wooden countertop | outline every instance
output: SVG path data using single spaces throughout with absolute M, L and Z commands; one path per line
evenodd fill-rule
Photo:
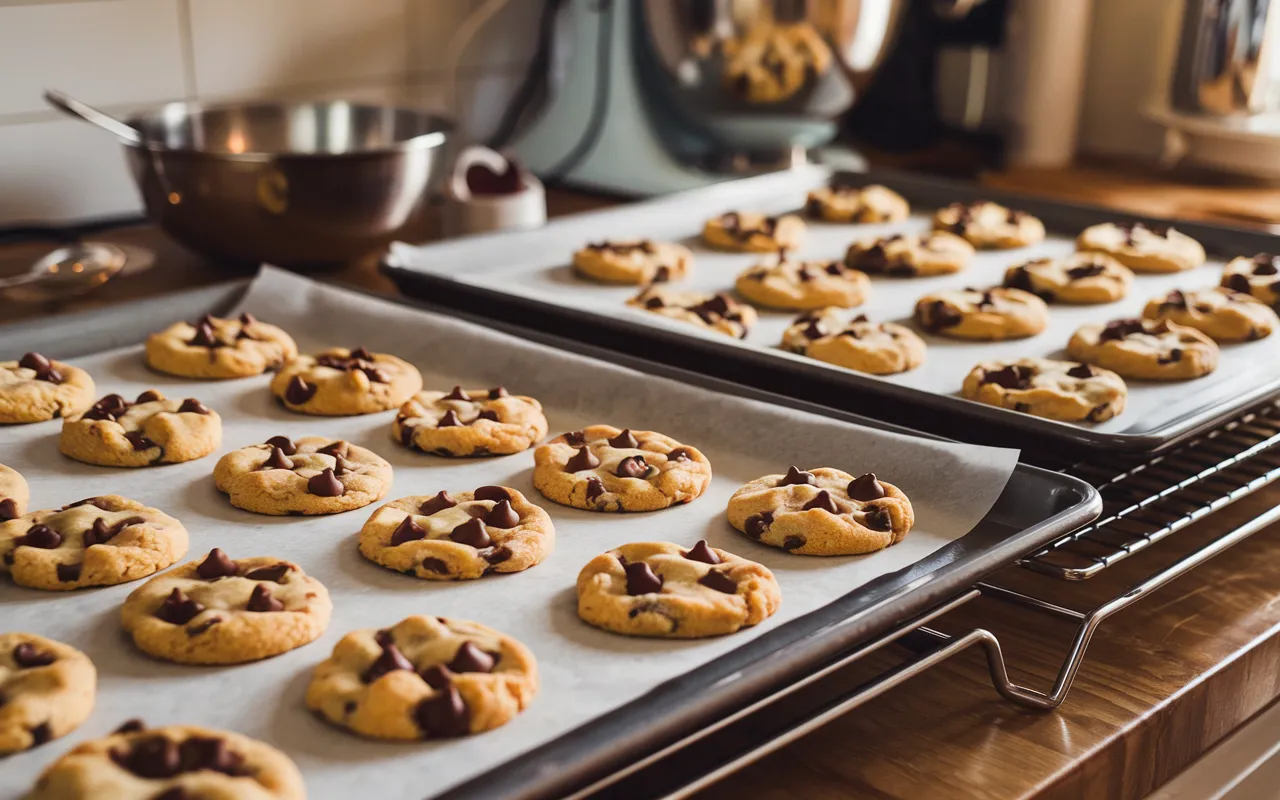
M 702 793 L 705 798 L 980 798 L 1138 798 L 1147 795 L 1280 695 L 1280 558 L 1280 526 L 1273 526 L 1102 624 L 1074 687 L 1061 709 L 1051 712 L 1026 711 L 1000 698 L 991 687 L 982 653 L 973 648 Z M 1110 205 L 1135 213 L 1161 213 L 1160 208 L 1233 223 L 1280 223 L 1280 192 L 1177 184 L 1175 196 L 1168 193 L 1169 180 L 1098 170 L 1092 173 L 1019 173 L 990 176 L 991 185 Z M 1011 568 L 994 579 L 1069 607 L 1087 611 L 1185 553 L 1280 503 L 1280 486 L 1272 486 L 1198 523 L 1086 584 L 1067 584 Z M 942 618 L 936 627 L 958 635 L 980 626 L 999 635 L 1015 681 L 1043 689 L 1052 683 L 1074 631 L 1070 626 L 984 597 Z M 148 247 L 157 253 L 157 266 L 146 273 L 119 278 L 88 298 L 41 308 L 0 301 L 0 318 L 7 321 L 106 304 L 207 284 L 235 276 L 176 246 L 148 225 L 120 228 L 92 238 Z M 0 275 L 16 274 L 49 247 L 47 242 L 0 245 Z M 371 261 L 319 276 L 391 292 Z M 849 686 L 896 662 L 906 651 L 889 647 L 849 673 Z M 578 210 L 607 202 L 579 195 L 552 193 L 552 213 Z

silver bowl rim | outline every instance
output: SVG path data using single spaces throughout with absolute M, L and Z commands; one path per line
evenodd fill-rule
M 435 129 L 396 142 L 388 146 L 340 152 L 254 151 L 235 153 L 187 147 L 169 147 L 153 140 L 142 139 L 137 143 L 121 140 L 127 149 L 140 151 L 145 150 L 155 154 L 179 153 L 208 156 L 223 160 L 249 162 L 257 162 L 283 159 L 323 159 L 327 160 L 363 158 L 400 152 L 426 150 L 444 146 L 457 130 L 457 122 L 448 117 L 422 110 L 402 106 L 334 100 L 268 101 L 205 103 L 194 101 L 173 101 L 148 110 L 129 115 L 123 122 L 135 128 L 143 121 L 161 116 L 169 109 L 181 109 L 184 115 L 191 116 L 211 112 L 239 109 L 282 108 L 345 103 L 353 108 L 411 114 L 422 118 Z

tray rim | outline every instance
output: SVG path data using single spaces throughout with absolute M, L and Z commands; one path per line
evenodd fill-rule
M 613 317 L 536 298 L 483 287 L 448 274 L 400 264 L 397 253 L 401 248 L 430 252 L 443 260 L 485 241 L 533 235 L 562 223 L 579 224 L 584 220 L 613 218 L 674 202 L 685 203 L 716 199 L 725 188 L 779 179 L 783 172 L 715 184 L 637 203 L 560 217 L 533 231 L 507 231 L 418 246 L 395 243 L 379 266 L 407 294 L 400 275 L 409 275 L 448 295 L 475 300 L 505 313 L 499 318 L 510 321 L 517 312 L 524 321 L 529 313 L 544 318 L 542 331 L 557 317 L 579 325 L 653 340 L 667 348 L 685 349 L 713 358 L 801 374 L 832 390 L 856 388 L 890 401 L 907 403 L 921 411 L 940 411 L 947 416 L 973 419 L 1009 434 L 1024 434 L 1076 448 L 1093 448 L 1140 453 L 1156 453 L 1219 425 L 1241 411 L 1280 392 L 1280 375 L 1254 386 L 1232 392 L 1229 384 L 1222 384 L 1209 401 L 1153 428 L 1131 432 L 1104 432 L 1027 415 L 947 395 L 894 384 L 851 371 L 782 358 L 766 350 L 736 346 L 730 342 L 695 336 L 625 317 Z M 860 171 L 820 170 L 813 172 L 856 185 L 883 183 L 911 198 L 943 192 L 950 201 L 991 200 L 1019 207 L 1044 218 L 1068 214 L 1091 218 L 1080 226 L 1119 219 L 1174 225 L 1201 241 L 1208 252 L 1226 255 L 1280 248 L 1280 235 L 1214 223 L 1131 214 L 1097 205 L 1062 201 L 1006 190 L 990 189 L 971 182 L 891 170 Z
M 597 717 L 437 796 L 444 798 L 489 797 L 555 797 L 569 781 L 581 782 L 611 766 L 611 762 L 655 748 L 664 738 L 717 714 L 847 648 L 867 640 L 961 592 L 992 571 L 1097 517 L 1102 500 L 1094 488 L 1081 480 L 1019 462 L 1000 497 L 1033 487 L 1073 495 L 1074 501 L 1046 519 L 1014 532 L 979 552 L 945 561 L 951 551 L 964 550 L 962 543 L 989 522 L 1000 502 L 970 533 L 910 566 L 872 581 L 822 607 L 778 627 L 713 661 L 668 681 L 604 717 Z M 67 338 L 72 330 L 87 346 L 78 355 L 139 344 L 146 338 L 124 334 L 112 319 L 137 320 L 135 328 L 149 331 L 157 325 L 152 320 L 184 317 L 193 306 L 216 313 L 232 306 L 242 296 L 252 280 L 241 279 L 83 311 L 0 326 L 0 338 L 7 352 L 16 339 L 29 343 L 43 335 Z M 611 363 L 670 377 L 682 377 L 715 391 L 726 391 L 859 424 L 936 439 L 944 438 L 913 430 L 631 356 L 620 358 L 612 351 L 503 323 L 498 329 L 593 358 L 607 357 Z M 650 715 L 642 724 L 629 719 L 655 698 L 669 705 L 696 691 L 689 678 L 702 675 L 703 688 L 715 694 L 681 706 L 681 715 Z M 492 324 L 483 318 L 414 299 L 338 284 L 339 288 L 475 323 Z M 622 730 L 628 741 L 600 736 L 601 723 L 623 717 L 628 719 Z M 939 560 L 946 562 L 926 570 L 907 587 L 889 587 L 892 581 Z M 844 612 L 863 596 L 881 590 L 889 594 L 851 615 Z M 106 343 L 78 335 L 83 331 L 104 330 L 115 333 Z M 735 673 L 764 665 L 751 682 L 733 679 Z M 963 569 L 980 573 L 958 582 L 950 574 Z M 775 642 L 787 640 L 788 651 L 781 658 Z M 554 769 L 544 761 L 561 758 Z M 911 607 L 900 601 L 912 597 Z

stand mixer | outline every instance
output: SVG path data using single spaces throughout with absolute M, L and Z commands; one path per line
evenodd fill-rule
M 564 81 L 553 91 L 543 114 L 514 141 L 513 148 L 528 167 L 545 178 L 596 190 L 627 195 L 650 195 L 686 189 L 748 173 L 789 167 L 836 138 L 835 119 L 852 105 L 893 39 L 904 0 L 568 0 L 564 23 L 571 59 Z M 838 166 L 859 169 L 862 159 L 844 150 Z

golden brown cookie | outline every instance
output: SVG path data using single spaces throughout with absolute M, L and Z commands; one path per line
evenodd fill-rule
M 138 467 L 194 460 L 210 454 L 220 446 L 222 434 L 221 420 L 218 414 L 197 399 L 171 400 L 156 390 L 146 390 L 131 403 L 116 393 L 107 395 L 82 414 L 64 420 L 59 445 L 61 453 L 84 463 L 114 467 Z
M 414 366 L 392 355 L 371 352 L 364 348 L 333 348 L 313 356 L 298 356 L 287 362 L 273 378 L 270 387 L 271 392 L 286 409 L 300 413 L 324 416 L 346 416 L 374 413 L 398 407 L 423 388 L 421 375 Z
M 1058 302 L 1072 304 L 1100 304 L 1113 302 L 1122 298 L 1127 294 L 1133 282 L 1133 275 L 1129 269 L 1107 255 L 1099 253 L 1076 253 L 1063 260 L 1041 258 L 1010 267 L 1006 272 L 1003 284 L 1005 288 L 1019 289 L 1036 295 L 1048 303 Z
M 1143 316 L 1148 319 L 1161 319 L 1202 331 L 1219 343 L 1230 343 L 1256 340 L 1269 336 L 1280 323 L 1276 313 L 1266 304 L 1251 295 L 1223 287 L 1215 287 L 1210 289 L 1184 291 L 1174 290 L 1161 297 L 1154 298 L 1144 307 Z
M 294 340 L 285 332 L 276 326 L 258 321 L 246 312 L 236 319 L 217 318 L 207 314 L 194 322 L 178 322 L 148 337 L 146 345 L 146 360 L 149 367 L 161 372 L 188 378 L 227 379 L 254 376 L 277 368 L 298 353 Z
M 1206 257 L 1204 249 L 1199 242 L 1169 226 L 1151 225 L 1136 222 L 1128 224 L 1105 223 L 1088 227 L 1077 237 L 1076 248 L 1083 252 L 1099 252 L 1109 255 L 1135 272 L 1152 273 L 1167 273 L 1183 271 L 1203 265 Z
M 77 414 L 92 406 L 95 389 L 94 382 L 87 372 L 63 362 L 51 360 L 38 353 L 26 353 L 19 361 L 0 361 L 0 423 L 33 423 Z
M 730 634 L 763 621 L 775 612 L 781 603 L 781 591 L 772 573 L 760 564 L 710 546 L 704 539 L 688 550 L 670 542 L 646 542 L 626 544 L 593 558 L 580 572 L 577 580 L 578 616 L 591 625 L 625 635 L 668 638 L 700 638 Z
M 705 243 L 718 249 L 741 252 L 773 252 L 798 249 L 803 240 L 806 226 L 801 218 L 793 215 L 771 216 L 748 212 L 730 212 L 709 220 L 704 224 L 703 239 Z
M 1280 310 L 1280 257 L 1266 253 L 1259 253 L 1251 258 L 1247 257 L 1237 257 L 1227 264 L 1222 277 L 1221 286 L 1239 292 L 1249 294 L 1276 310 Z
M 651 511 L 693 501 L 704 492 L 711 479 L 711 464 L 701 452 L 660 433 L 622 429 L 607 425 L 590 425 L 581 430 L 560 435 L 535 450 L 534 486 L 548 499 L 561 504 L 593 511 Z
M 148 730 L 131 721 L 109 736 L 79 744 L 44 770 L 26 800 L 180 800 L 184 798 L 222 798 L 240 800 L 304 800 L 306 795 L 302 777 L 294 764 L 278 750 L 240 734 L 191 726 L 170 726 Z
M 1121 377 L 1112 371 L 1085 364 L 1039 358 L 1024 358 L 1016 360 L 993 360 L 978 364 L 965 379 L 961 393 L 965 398 L 986 404 L 1056 420 L 1071 422 L 1103 422 L 1123 412 L 1127 397 L 1127 387 Z
M 1048 310 L 1043 300 L 1033 294 L 1017 289 L 996 287 L 988 290 L 967 289 L 935 292 L 921 297 L 915 308 L 915 320 L 925 332 L 954 338 L 989 341 L 1024 338 L 1036 335 L 1044 330 L 1048 321 Z
M 180 522 L 158 510 L 117 495 L 105 495 L 79 501 L 55 510 L 34 511 L 0 524 L 0 573 L 8 572 L 16 584 L 32 588 L 60 591 L 96 586 L 110 586 L 143 578 L 169 566 L 186 554 L 189 536 Z
M 871 553 L 900 542 L 915 524 L 911 502 L 901 490 L 869 473 L 856 477 L 834 468 L 817 468 L 805 471 L 792 466 L 786 474 L 767 475 L 745 484 L 728 500 L 727 515 L 730 524 L 753 540 L 797 554 L 828 556 Z
M 232 505 L 252 512 L 271 515 L 318 515 L 338 513 L 366 506 L 384 497 L 392 482 L 392 468 L 386 461 L 368 449 L 344 441 L 320 437 L 305 437 L 294 441 L 284 436 L 276 436 L 262 444 L 250 445 L 223 455 L 214 468 L 214 479 L 218 490 L 228 495 Z
M 980 201 L 971 204 L 953 203 L 937 211 L 933 221 L 933 229 L 953 233 L 964 238 L 975 247 L 981 249 L 1007 249 L 1023 247 L 1043 241 L 1045 234 L 1044 225 L 1039 219 L 1027 213 L 987 201 Z
M 921 277 L 956 273 L 965 268 L 975 255 L 974 247 L 961 237 L 942 231 L 934 231 L 923 236 L 908 234 L 897 234 L 854 242 L 849 246 L 844 259 L 846 266 L 873 275 L 892 277 Z
M 0 696 L 4 702 L 0 704 L 0 756 L 32 748 L 65 735 L 78 727 L 90 714 L 94 706 L 96 690 L 96 669 L 87 656 L 70 646 L 30 633 L 0 632 Z
M 538 564 L 554 550 L 555 532 L 550 516 L 540 507 L 528 501 L 518 490 L 502 486 L 481 486 L 473 492 L 449 493 L 443 490 L 432 496 L 413 496 L 394 501 L 377 509 L 359 532 L 359 550 L 367 559 L 390 569 L 430 580 L 476 579 L 492 572 L 505 573 L 522 571 Z
M 841 261 L 802 261 L 787 259 L 784 254 L 774 265 L 761 264 L 751 267 L 739 275 L 735 284 L 735 291 L 750 302 L 771 308 L 788 309 L 806 309 L 832 306 L 848 308 L 860 305 L 866 300 L 870 287 L 870 281 L 866 274 L 847 267 Z
M 232 559 L 216 547 L 201 560 L 189 562 L 149 580 L 130 594 L 121 609 L 121 623 L 137 647 L 155 658 L 185 664 L 240 664 L 275 656 L 311 642 L 325 632 L 333 608 L 325 587 L 295 564 L 271 556 Z
M 770 104 L 784 101 L 794 96 L 813 80 L 827 71 L 832 63 L 832 51 L 815 28 L 807 20 L 786 24 L 770 21 L 752 25 L 743 35 L 726 37 L 718 42 L 723 61 L 723 76 L 725 84 L 737 97 L 750 104 Z
M 1074 359 L 1113 371 L 1125 378 L 1148 380 L 1182 380 L 1200 377 L 1210 373 L 1216 368 L 1219 358 L 1219 346 L 1207 335 L 1197 330 L 1167 321 L 1131 318 L 1114 320 L 1105 324 L 1089 324 L 1077 329 L 1068 343 L 1068 353 Z
M 914 332 L 904 326 L 890 322 L 871 322 L 863 314 L 846 323 L 837 309 L 823 309 L 802 314 L 784 332 L 781 345 L 783 349 L 860 372 L 879 375 L 895 374 L 916 368 L 925 360 L 926 345 Z
M 806 213 L 811 219 L 841 223 L 882 223 L 905 219 L 909 214 L 909 204 L 900 194 L 878 183 L 859 187 L 834 185 L 809 191 L 805 206 Z
M 688 291 L 679 291 L 659 285 L 652 285 L 626 303 L 659 315 L 691 324 L 701 328 L 737 338 L 744 338 L 759 317 L 754 308 L 742 303 L 725 293 L 710 294 Z
M 547 422 L 539 402 L 532 397 L 512 395 L 503 387 L 464 390 L 458 385 L 449 392 L 421 391 L 401 407 L 393 423 L 392 437 L 406 447 L 441 456 L 480 456 L 513 454 L 524 451 L 547 435 Z
M 348 634 L 335 646 L 332 656 L 317 667 L 306 694 L 306 705 L 330 722 L 358 734 L 376 739 L 413 740 L 466 736 L 497 728 L 511 721 L 531 703 L 539 688 L 536 660 L 522 643 L 476 622 L 417 615 L 408 617 L 390 628 L 358 630 Z
M 588 244 L 574 254 L 572 261 L 575 272 L 593 279 L 608 283 L 645 285 L 655 282 L 679 281 L 688 276 L 694 258 L 688 248 L 678 244 L 642 239 L 644 240 L 605 241 Z

